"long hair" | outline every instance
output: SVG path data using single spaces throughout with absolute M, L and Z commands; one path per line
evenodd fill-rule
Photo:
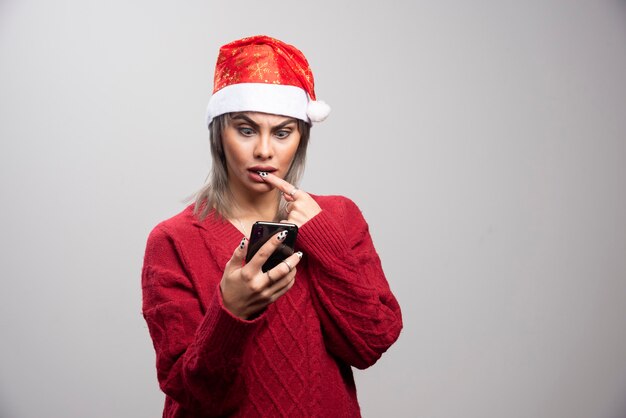
M 205 185 L 197 192 L 195 199 L 194 213 L 201 220 L 205 219 L 214 208 L 216 215 L 222 218 L 230 218 L 233 214 L 233 209 L 236 205 L 228 183 L 228 175 L 223 144 L 223 132 L 230 122 L 232 114 L 228 113 L 214 118 L 209 126 L 210 136 L 210 145 L 212 160 L 212 166 Z M 293 160 L 284 179 L 297 187 L 304 171 L 307 147 L 310 135 L 310 125 L 298 119 L 298 130 L 300 134 L 300 141 Z M 286 218 L 286 202 L 282 201 L 279 207 L 276 220 Z

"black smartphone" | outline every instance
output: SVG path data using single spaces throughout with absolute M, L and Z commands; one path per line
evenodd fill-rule
M 262 267 L 262 271 L 265 272 L 271 269 L 280 263 L 286 258 L 294 253 L 295 244 L 298 230 L 297 224 L 257 221 L 252 227 L 251 234 L 248 245 L 248 249 L 246 257 L 246 263 L 249 262 L 264 243 L 278 232 L 283 231 L 287 231 L 287 236 L 283 242 L 266 261 Z

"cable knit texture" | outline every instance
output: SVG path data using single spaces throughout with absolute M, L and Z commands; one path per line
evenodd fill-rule
M 305 254 L 298 266 L 295 284 L 288 292 L 253 320 L 243 320 L 231 315 L 222 302 L 219 286 L 224 267 L 242 238 L 241 233 L 229 222 L 218 220 L 212 213 L 205 221 L 199 221 L 193 214 L 191 207 L 154 228 L 148 239 L 142 275 L 143 311 L 155 347 L 158 380 L 166 398 L 163 416 L 168 418 L 199 417 L 360 417 L 351 366 L 365 368 L 373 365 L 397 338 L 402 327 L 400 308 L 387 283 L 365 222 L 358 207 L 347 198 L 335 196 L 313 196 L 323 210 L 300 228 L 296 248 Z

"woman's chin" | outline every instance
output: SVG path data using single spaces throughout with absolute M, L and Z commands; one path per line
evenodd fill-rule
M 259 193 L 266 193 L 270 192 L 274 190 L 273 186 L 267 183 L 263 182 L 255 182 L 251 184 L 250 185 L 250 189 L 252 192 Z

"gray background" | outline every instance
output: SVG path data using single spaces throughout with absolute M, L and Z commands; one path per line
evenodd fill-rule
M 486 417 L 615 418 L 626 416 L 626 322 L 626 2 L 614 0 L 343 2 L 236 2 L 129 0 L 1 0 L 0 5 L 0 241 L 0 417 L 155 417 L 161 414 L 163 396 L 157 388 L 152 345 L 140 312 L 140 272 L 145 240 L 153 225 L 184 208 L 183 200 L 201 186 L 209 166 L 207 135 L 203 122 L 218 46 L 243 36 L 264 33 L 296 45 L 306 53 L 316 75 L 318 96 L 333 105 L 331 118 L 314 128 L 304 189 L 320 194 L 347 194 L 360 205 L 369 223 L 391 285 L 403 308 L 405 327 L 397 344 L 371 369 L 356 373 L 364 417 L 482 418 Z

